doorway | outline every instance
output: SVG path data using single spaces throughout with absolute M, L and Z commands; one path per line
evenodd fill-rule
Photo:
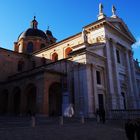
M 99 109 L 104 109 L 104 101 L 103 94 L 98 94 L 98 101 Z
M 54 83 L 50 86 L 49 91 L 49 116 L 58 116 L 62 114 L 62 93 L 61 84 L 59 83 Z

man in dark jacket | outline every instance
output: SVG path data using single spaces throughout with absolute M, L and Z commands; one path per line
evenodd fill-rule
M 125 132 L 128 139 L 129 140 L 135 140 L 135 121 L 133 120 L 128 119 L 126 123 L 125 124 Z
M 136 132 L 137 140 L 140 140 L 140 118 L 137 118 L 136 121 Z
M 105 112 L 104 108 L 100 108 L 99 110 L 99 114 L 100 120 L 102 123 L 105 123 Z

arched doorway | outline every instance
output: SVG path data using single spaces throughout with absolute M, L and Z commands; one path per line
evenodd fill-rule
M 0 115 L 5 115 L 7 113 L 8 107 L 8 90 L 5 89 L 5 91 L 4 89 L 0 95 Z
M 54 83 L 50 86 L 49 91 L 49 116 L 58 116 L 62 114 L 62 93 L 61 84 L 59 83 Z
M 36 86 L 33 84 L 29 84 L 26 89 L 26 113 L 30 114 L 29 115 L 37 113 L 36 112 Z
M 20 93 L 21 94 L 20 88 L 19 87 L 15 87 L 13 91 L 13 113 L 16 115 L 20 114 L 20 107 L 21 97 Z

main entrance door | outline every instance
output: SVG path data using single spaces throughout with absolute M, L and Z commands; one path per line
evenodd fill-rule
M 49 91 L 49 116 L 58 116 L 62 114 L 62 95 L 61 84 L 59 83 L 54 83 L 50 86 Z

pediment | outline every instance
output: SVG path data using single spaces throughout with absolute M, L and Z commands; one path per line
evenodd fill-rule
M 134 43 L 136 40 L 134 36 L 132 34 L 127 26 L 122 19 L 118 18 L 109 18 L 108 20 L 110 24 L 111 24 L 118 30 L 122 33 L 129 37 L 132 41 L 133 40 Z

